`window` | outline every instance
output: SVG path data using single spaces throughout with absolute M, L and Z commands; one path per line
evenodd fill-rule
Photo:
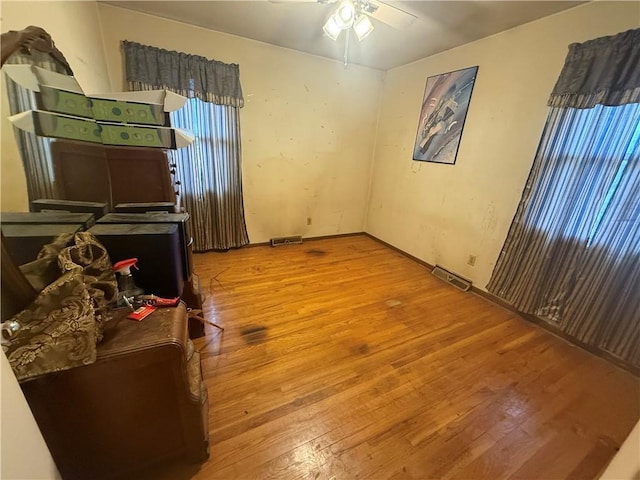
M 190 131 L 196 138 L 191 146 L 170 152 L 171 157 L 176 165 L 176 180 L 179 184 L 178 204 L 191 214 L 194 227 L 194 251 L 204 251 L 214 249 L 226 249 L 248 243 L 243 211 L 241 181 L 239 115 L 238 108 L 205 102 L 197 98 L 190 98 L 183 108 L 171 114 L 172 126 Z
M 551 109 L 526 187 L 508 236 L 487 288 L 491 292 L 507 300 L 519 310 L 545 319 L 567 334 L 636 365 L 640 365 L 638 342 L 640 335 L 640 214 L 640 104 L 631 103 L 618 106 L 597 106 L 583 109 L 556 107 Z

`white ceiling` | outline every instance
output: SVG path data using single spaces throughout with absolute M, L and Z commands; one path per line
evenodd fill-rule
M 548 0 L 538 1 L 415 1 L 387 1 L 385 2 L 418 17 L 408 28 L 397 30 L 374 19 L 375 30 L 360 43 L 351 35 L 347 62 L 383 70 L 393 68 L 567 9 L 585 2 Z M 103 2 L 123 8 L 139 11 L 311 54 L 342 61 L 344 56 L 344 32 L 336 42 L 323 35 L 322 26 L 335 9 L 337 4 L 283 1 L 112 1 Z

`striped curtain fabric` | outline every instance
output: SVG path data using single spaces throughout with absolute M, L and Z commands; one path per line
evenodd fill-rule
M 30 202 L 37 199 L 47 198 L 52 199 L 56 198 L 55 185 L 55 180 L 51 150 L 52 138 L 40 137 L 33 133 L 23 131 L 14 127 L 14 133 L 25 171 L 26 182 L 28 198 Z M 16 83 L 5 75 L 10 113 L 12 115 L 37 108 L 34 93 Z M 15 64 L 31 64 L 60 73 L 67 73 L 64 67 L 55 61 L 49 55 L 33 50 L 30 56 L 18 52 L 10 57 L 6 63 Z
M 171 122 L 174 127 L 187 129 L 196 135 L 196 141 L 188 147 L 168 152 L 176 165 L 176 181 L 180 183 L 180 193 L 177 204 L 191 215 L 194 238 L 194 251 L 224 250 L 249 244 L 244 215 L 241 166 L 240 124 L 238 108 L 224 105 L 216 105 L 192 97 L 183 108 L 171 114 Z
M 640 104 L 607 107 L 600 105 L 589 109 L 551 108 L 535 160 L 520 203 L 487 289 L 511 303 L 520 311 L 538 316 L 554 324 L 562 331 L 585 343 L 610 353 L 636 367 L 640 366 Z

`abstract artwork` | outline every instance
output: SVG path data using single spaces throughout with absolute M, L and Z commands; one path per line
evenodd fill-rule
M 458 149 L 477 72 L 479 66 L 475 66 L 464 69 L 428 77 L 426 84 L 413 154 L 413 159 L 417 161 L 424 161 L 448 164 L 455 164 Z

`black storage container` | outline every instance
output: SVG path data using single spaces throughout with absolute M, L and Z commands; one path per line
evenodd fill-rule
M 91 213 L 72 213 L 64 211 L 42 211 L 38 212 L 2 212 L 0 215 L 0 221 L 3 225 L 16 224 L 30 224 L 34 225 L 41 224 L 68 224 L 81 225 L 84 230 L 88 229 L 95 224 L 95 216 Z
M 192 242 L 190 224 L 190 217 L 188 213 L 156 213 L 111 213 L 104 216 L 97 222 L 100 224 L 142 224 L 175 224 L 178 228 L 180 239 L 180 246 L 182 258 L 183 274 L 186 281 L 190 281 L 193 270 L 192 249 Z
M 2 232 L 4 236 L 5 243 L 13 261 L 17 265 L 21 265 L 32 261 L 36 259 L 38 254 L 44 245 L 52 242 L 55 237 L 63 233 L 76 233 L 84 229 L 82 224 L 2 224 Z
M 136 284 L 144 290 L 146 294 L 153 294 L 163 297 L 176 297 L 182 295 L 184 280 L 179 229 L 176 224 L 117 224 L 102 223 L 94 225 L 90 230 L 106 248 L 113 263 L 129 258 L 137 257 L 139 270 L 132 270 Z

